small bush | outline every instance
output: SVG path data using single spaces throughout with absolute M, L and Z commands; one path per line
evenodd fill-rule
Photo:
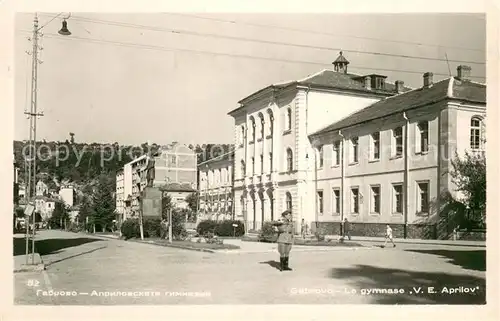
M 208 232 L 214 233 L 215 235 L 225 237 L 230 237 L 234 236 L 239 237 L 245 235 L 245 229 L 243 221 L 229 220 L 221 221 L 219 222 L 211 220 L 206 220 L 199 223 L 197 227 L 197 231 L 201 236 Z M 239 225 L 234 229 L 233 224 Z
M 259 241 L 262 242 L 269 242 L 273 243 L 277 241 L 278 237 L 278 234 L 275 229 L 272 223 L 273 222 L 264 222 L 264 223 L 261 230 L 259 234 Z
M 315 236 L 318 241 L 323 241 L 325 240 L 325 236 L 319 233 L 320 232 L 315 232 Z
M 144 217 L 143 227 L 144 237 L 147 238 L 153 238 L 160 237 L 162 229 L 161 223 L 161 219 L 158 217 L 146 217 L 145 219 Z
M 140 230 L 139 223 L 138 219 L 127 219 L 122 223 L 121 230 L 122 234 L 125 239 L 136 238 L 140 237 Z

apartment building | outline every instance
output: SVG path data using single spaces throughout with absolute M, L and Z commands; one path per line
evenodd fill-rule
M 434 83 L 432 73 L 424 73 L 422 87 L 379 101 L 342 119 L 311 135 L 310 139 L 316 150 L 314 155 L 316 180 L 314 186 L 314 221 L 318 223 L 318 228 L 327 234 L 338 234 L 341 220 L 347 218 L 353 225 L 354 234 L 373 236 L 384 235 L 385 224 L 391 224 L 396 237 L 423 238 L 439 238 L 440 210 L 443 204 L 439 196 L 449 192 L 456 195 L 450 175 L 451 161 L 457 152 L 460 156 L 467 152 L 484 153 L 484 143 L 486 108 L 486 85 L 470 81 L 471 67 L 459 65 L 456 76 Z
M 202 213 L 202 219 L 220 220 L 233 219 L 233 204 L 234 197 L 233 188 L 233 182 L 234 170 L 233 165 L 234 151 L 204 162 L 199 165 L 199 187 L 200 209 Z
M 239 107 L 229 113 L 234 119 L 235 161 L 234 191 L 235 197 L 235 218 L 245 220 L 248 229 L 257 230 L 261 228 L 263 222 L 277 218 L 284 209 L 291 210 L 295 222 L 299 222 L 303 219 L 310 224 L 315 220 L 314 203 L 314 150 L 308 136 L 318 130 L 378 101 L 408 90 L 401 81 L 389 83 L 384 75 L 359 75 L 348 72 L 349 61 L 341 53 L 333 63 L 333 70 L 324 70 L 302 79 L 270 85 L 250 95 L 239 102 Z M 295 228 L 298 233 L 301 225 L 296 224 Z

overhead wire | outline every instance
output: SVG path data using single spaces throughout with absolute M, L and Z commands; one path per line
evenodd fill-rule
M 51 33 L 46 33 L 45 37 L 58 40 L 79 41 L 97 44 L 106 44 L 121 47 L 127 47 L 157 51 L 178 52 L 186 52 L 218 56 L 224 56 L 249 59 L 281 62 L 303 64 L 320 65 L 325 67 L 330 65 L 325 63 L 308 61 L 266 57 L 256 56 L 241 54 L 237 54 L 190 49 L 166 47 L 162 46 L 141 44 L 137 43 L 106 40 L 74 36 L 61 38 L 59 35 Z M 378 68 L 374 68 L 359 66 L 351 66 L 351 68 L 362 70 L 397 72 L 413 74 L 421 74 L 421 71 L 404 70 L 400 69 Z M 448 74 L 438 73 L 434 73 L 434 75 L 448 76 Z M 471 76 L 471 78 L 485 79 L 485 77 Z M 21 32 L 30 32 L 26 30 L 21 30 Z

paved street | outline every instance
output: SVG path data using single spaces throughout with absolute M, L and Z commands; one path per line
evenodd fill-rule
M 43 272 L 15 273 L 15 304 L 78 305 L 160 304 L 268 304 L 275 303 L 326 304 L 330 303 L 427 304 L 479 304 L 485 302 L 485 248 L 457 246 L 414 244 L 400 244 L 395 248 L 382 248 L 371 246 L 356 249 L 338 248 L 330 250 L 292 251 L 290 264 L 294 272 L 280 272 L 275 268 L 278 255 L 265 249 L 261 251 L 242 251 L 234 254 L 198 252 L 124 241 L 91 237 L 87 235 L 56 231 L 41 231 L 37 238 L 38 242 L 36 246 L 48 268 Z M 428 293 L 428 286 L 440 292 L 443 287 L 455 288 L 459 291 L 475 291 L 471 293 Z M 72 291 L 75 296 L 44 296 L 44 292 Z M 120 292 L 119 296 L 105 296 L 106 292 Z M 406 292 L 391 295 L 387 289 Z M 374 294 L 369 292 L 382 290 L 386 293 Z M 142 296 L 151 291 L 150 296 Z

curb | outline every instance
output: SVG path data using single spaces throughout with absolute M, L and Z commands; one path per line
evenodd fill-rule
M 29 272 L 40 272 L 46 270 L 46 267 L 44 263 L 39 263 L 41 264 L 31 265 L 25 265 L 20 268 L 16 269 L 14 269 L 14 273 Z
M 212 253 L 218 253 L 218 250 L 205 249 L 201 248 L 195 248 L 180 246 L 179 245 L 161 244 L 158 243 L 139 240 L 129 239 L 131 240 L 126 240 L 118 238 L 111 237 L 103 235 L 98 235 L 90 234 L 82 232 L 78 232 L 78 233 L 87 235 L 91 235 L 95 237 L 100 238 L 115 240 L 127 242 L 132 242 L 150 245 L 175 248 L 194 251 Z

